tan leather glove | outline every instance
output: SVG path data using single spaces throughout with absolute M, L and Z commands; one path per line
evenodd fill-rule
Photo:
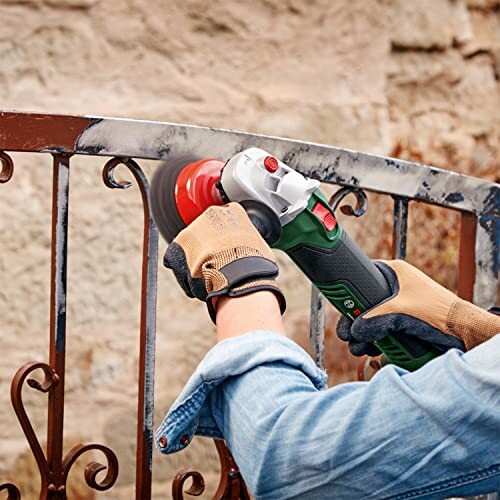
M 164 258 L 164 265 L 173 270 L 179 283 L 187 295 L 206 301 L 211 318 L 215 321 L 214 299 L 222 295 L 236 297 L 262 290 L 272 290 L 278 299 L 282 314 L 286 306 L 284 297 L 275 280 L 279 271 L 272 251 L 253 225 L 242 207 L 237 203 L 231 203 L 227 205 L 210 207 L 178 235 L 169 246 Z
M 360 315 L 352 324 L 349 320 L 341 319 L 337 328 L 337 332 L 340 338 L 349 341 L 351 350 L 355 354 L 377 354 L 376 349 L 371 343 L 384 337 L 388 334 L 402 334 L 418 336 L 444 350 L 453 347 L 464 348 L 468 350 L 500 333 L 500 317 L 486 311 L 458 297 L 434 281 L 418 269 L 403 260 L 376 262 L 377 267 L 383 272 L 393 292 L 392 296 L 384 302 Z

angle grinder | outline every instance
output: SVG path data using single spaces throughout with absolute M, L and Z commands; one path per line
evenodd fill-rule
M 162 165 L 156 170 L 151 183 L 151 207 L 155 221 L 163 237 L 170 243 L 180 231 L 188 225 L 210 206 L 238 201 L 244 207 L 253 223 L 270 246 L 283 251 L 290 257 L 333 306 L 345 316 L 353 320 L 368 309 L 386 300 L 392 293 L 381 272 L 340 226 L 325 196 L 321 191 L 319 181 L 306 178 L 269 153 L 259 148 L 249 148 L 237 154 L 225 162 L 218 159 L 177 158 Z M 415 370 L 441 353 L 430 344 L 415 337 L 391 334 L 374 343 L 384 354 L 385 360 L 409 370 Z

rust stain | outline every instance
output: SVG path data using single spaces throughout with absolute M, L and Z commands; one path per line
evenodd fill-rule
M 476 254 L 475 249 L 477 230 L 477 217 L 473 214 L 463 212 L 461 215 L 460 240 L 459 248 L 458 279 L 458 296 L 468 301 L 472 301 L 474 297 L 474 286 L 476 275 Z
M 90 118 L 75 116 L 68 116 L 41 114 L 26 114 L 10 112 L 0 112 L 0 149 L 11 151 L 38 151 L 47 149 L 70 153 L 75 152 L 76 141 L 86 127 L 93 123 Z

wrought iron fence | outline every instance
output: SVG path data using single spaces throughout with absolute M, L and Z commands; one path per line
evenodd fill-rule
M 53 157 L 50 335 L 49 362 L 28 362 L 17 371 L 11 385 L 12 404 L 38 466 L 41 480 L 40 498 L 67 499 L 66 482 L 73 463 L 89 450 L 100 450 L 108 463 L 89 462 L 85 470 L 85 479 L 89 487 L 102 491 L 113 487 L 118 475 L 118 459 L 111 449 L 101 444 L 77 444 L 63 457 L 63 439 L 66 329 L 66 289 L 70 162 L 73 155 L 89 155 L 110 157 L 103 169 L 103 181 L 109 188 L 124 189 L 132 184 L 115 180 L 114 171 L 118 165 L 126 165 L 135 179 L 141 192 L 144 214 L 144 226 L 137 415 L 136 462 L 136 498 L 142 500 L 151 498 L 153 451 L 153 411 L 158 240 L 158 233 L 150 214 L 148 180 L 135 159 L 164 160 L 187 153 L 200 156 L 227 158 L 247 147 L 254 146 L 268 150 L 303 174 L 341 187 L 330 201 L 336 209 L 347 194 L 355 194 L 357 202 L 354 208 L 348 205 L 339 208 L 348 215 L 361 216 L 366 208 L 366 190 L 389 195 L 394 199 L 393 256 L 405 259 L 409 201 L 414 200 L 461 212 L 458 294 L 484 307 L 492 306 L 496 299 L 498 282 L 500 238 L 500 185 L 428 166 L 311 143 L 224 130 L 167 123 L 82 116 L 69 116 L 0 112 L 0 183 L 8 182 L 14 173 L 14 164 L 8 152 L 47 153 Z M 224 443 L 215 441 L 221 464 L 220 482 L 214 499 L 250 498 L 237 467 Z M 23 405 L 22 390 L 25 383 L 31 388 L 48 394 L 47 451 L 45 455 Z M 312 291 L 310 339 L 311 353 L 319 366 L 323 365 L 325 301 L 314 287 Z M 185 492 L 195 496 L 204 490 L 204 480 L 199 472 L 185 469 L 176 476 L 172 486 L 173 499 L 182 499 L 185 482 L 190 479 L 192 484 Z M 11 500 L 20 498 L 19 488 L 13 483 L 0 484 Z M 372 360 L 366 358 L 360 368 L 360 378 L 365 377 Z M 44 377 L 42 383 L 29 376 L 36 371 L 41 371 Z

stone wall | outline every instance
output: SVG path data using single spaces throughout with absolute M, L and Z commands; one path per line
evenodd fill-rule
M 290 137 L 408 158 L 499 181 L 500 123 L 500 0 L 257 0 L 208 2 L 197 0 L 0 0 L 0 109 L 119 116 L 208 125 Z M 136 374 L 139 310 L 142 214 L 138 189 L 115 193 L 105 188 L 99 175 L 104 162 L 97 158 L 75 158 L 72 168 L 69 254 L 68 365 L 66 425 L 69 446 L 79 438 L 108 444 L 118 453 L 121 465 L 119 484 L 102 498 L 131 498 L 134 464 Z M 14 372 L 24 361 L 47 359 L 48 327 L 51 169 L 49 156 L 15 154 L 15 178 L 0 188 L 0 330 L 2 361 L 0 368 L 0 480 L 32 478 L 24 439 L 9 403 L 9 383 Z M 158 420 L 213 341 L 213 329 L 202 306 L 184 297 L 170 274 L 160 268 L 159 279 L 156 403 Z M 414 206 L 410 223 L 409 257 L 449 287 L 455 286 L 457 218 L 435 208 Z M 390 204 L 372 195 L 366 217 L 345 224 L 371 256 L 389 256 Z M 291 335 L 303 341 L 310 291 L 302 275 L 281 255 L 282 281 L 290 305 L 285 317 Z M 155 456 L 156 497 L 168 498 L 169 480 L 175 471 L 189 464 L 209 472 L 213 467 L 212 445 L 198 441 L 176 457 Z M 44 433 L 45 399 L 41 394 L 25 394 L 35 428 Z M 150 174 L 155 165 L 144 161 L 144 169 Z M 215 481 L 213 471 L 206 480 Z

